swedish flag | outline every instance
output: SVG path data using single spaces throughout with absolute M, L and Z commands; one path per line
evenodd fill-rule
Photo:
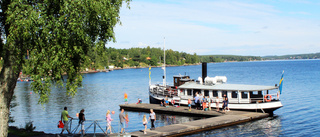
M 282 74 L 279 84 L 279 91 L 281 95 L 282 91 L 283 79 L 284 72 L 283 70 Z

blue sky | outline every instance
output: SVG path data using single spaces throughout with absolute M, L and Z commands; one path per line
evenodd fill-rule
M 120 14 L 122 25 L 115 26 L 116 43 L 107 43 L 107 47 L 123 48 L 140 47 L 163 47 L 164 36 L 166 43 L 166 48 L 198 55 L 215 55 L 219 54 L 264 56 L 269 55 L 281 55 L 320 52 L 320 1 L 316 0 L 223 0 L 167 0 L 163 1 L 159 0 L 133 0 L 130 4 L 130 9 L 126 8 L 127 4 L 124 4 Z

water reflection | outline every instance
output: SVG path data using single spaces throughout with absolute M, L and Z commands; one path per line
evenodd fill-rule
M 196 134 L 190 135 L 187 137 L 209 136 L 219 136 L 223 137 L 228 136 L 267 136 L 280 136 L 282 131 L 281 130 L 281 117 L 275 116 L 274 117 L 270 117 L 255 121 L 251 122 L 249 122 L 237 125 L 209 131 L 200 132 Z
M 264 85 L 273 85 L 279 81 L 282 70 L 286 70 L 284 91 L 281 97 L 284 107 L 274 112 L 281 117 L 273 117 L 226 128 L 217 129 L 212 131 L 202 132 L 194 136 L 258 136 L 316 136 L 320 133 L 318 129 L 320 107 L 314 107 L 318 102 L 317 98 L 320 94 L 318 86 L 320 75 L 320 60 L 300 60 L 295 61 L 275 61 L 222 63 L 208 64 L 208 76 L 225 75 L 228 77 L 228 83 Z M 31 89 L 28 82 L 18 82 L 15 91 L 16 100 L 11 102 L 19 105 L 11 109 L 15 122 L 9 125 L 14 126 L 23 127 L 26 122 L 33 121 L 37 131 L 44 131 L 48 133 L 59 133 L 61 130 L 55 127 L 60 118 L 60 113 L 66 105 L 70 115 L 74 117 L 82 109 L 86 109 L 86 119 L 105 119 L 106 110 L 115 111 L 115 114 L 111 116 L 114 120 L 112 124 L 117 126 L 119 119 L 119 104 L 123 104 L 123 93 L 127 92 L 129 103 L 136 103 L 138 98 L 142 99 L 144 104 L 149 101 L 148 90 L 149 73 L 148 68 L 139 69 L 117 70 L 107 73 L 84 74 L 83 87 L 79 88 L 78 93 L 74 98 L 67 97 L 64 88 L 52 87 L 51 95 L 48 104 L 38 105 L 38 95 L 34 94 Z M 193 66 L 167 67 L 167 83 L 173 83 L 172 75 L 180 74 L 190 74 L 191 78 L 196 78 L 201 75 L 201 65 Z M 143 129 L 142 120 L 142 115 L 136 112 L 128 112 L 129 121 L 128 132 Z M 177 117 L 163 116 L 157 113 L 157 127 L 173 123 L 188 121 L 187 117 L 179 119 Z M 152 82 L 162 82 L 163 69 L 159 68 L 152 68 Z M 105 128 L 106 122 L 101 123 Z M 148 116 L 150 114 L 142 113 Z

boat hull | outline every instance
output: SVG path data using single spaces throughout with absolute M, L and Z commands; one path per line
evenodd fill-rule
M 280 101 L 281 100 L 276 100 L 278 101 L 273 101 L 261 103 L 230 103 L 229 102 L 228 107 L 232 110 L 250 111 L 259 112 L 272 113 L 277 109 L 282 107 L 283 106 Z M 149 97 L 150 103 L 155 104 L 160 104 L 163 99 L 165 98 L 165 96 L 152 93 L 149 92 Z M 188 103 L 187 99 L 181 99 L 180 101 L 176 101 L 175 105 L 182 105 L 186 106 L 188 105 L 187 101 Z M 216 103 L 211 103 L 211 108 L 216 109 Z M 219 108 L 222 108 L 223 103 L 221 101 L 219 104 Z M 172 97 L 168 97 L 168 100 L 170 103 L 173 98 Z M 193 104 L 192 102 L 192 106 L 195 106 L 194 102 Z

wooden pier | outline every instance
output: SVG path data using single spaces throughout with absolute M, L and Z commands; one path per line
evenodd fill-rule
M 150 109 L 153 109 L 155 113 L 163 113 L 175 115 L 198 116 L 211 117 L 209 118 L 178 124 L 176 124 L 160 127 L 158 127 L 154 130 L 147 130 L 147 134 L 143 134 L 143 131 L 130 132 L 131 136 L 135 137 L 146 136 L 178 136 L 192 134 L 202 131 L 210 130 L 234 125 L 254 120 L 256 120 L 268 117 L 270 115 L 267 113 L 256 112 L 236 111 L 232 110 L 226 113 L 218 112 L 214 110 L 210 111 L 205 111 L 193 109 L 190 111 L 188 111 L 188 107 L 183 106 L 177 107 L 169 106 L 171 107 L 164 107 L 157 104 L 125 104 L 119 106 L 125 110 L 145 112 L 150 112 Z

